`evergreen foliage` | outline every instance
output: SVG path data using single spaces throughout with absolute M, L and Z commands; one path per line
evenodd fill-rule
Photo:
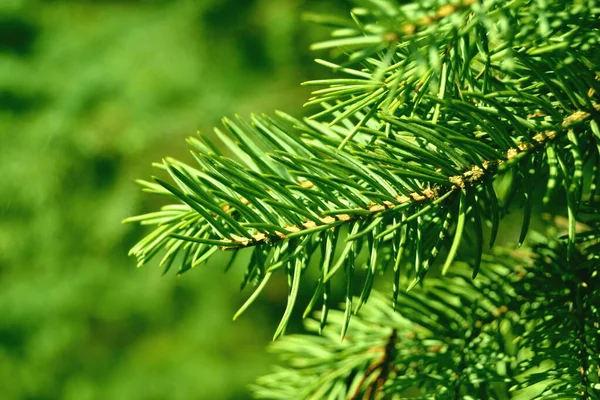
M 489 399 L 532 398 L 555 399 L 594 399 L 600 396 L 599 358 L 600 276 L 597 270 L 599 255 L 587 256 L 578 251 L 574 255 L 577 269 L 567 262 L 567 248 L 564 243 L 552 241 L 538 244 L 530 251 L 515 252 L 501 249 L 495 254 L 486 255 L 478 279 L 472 280 L 465 264 L 459 264 L 444 278 L 428 278 L 423 288 L 401 293 L 398 300 L 399 312 L 394 311 L 391 302 L 378 292 L 353 320 L 345 339 L 340 341 L 337 332 L 344 319 L 342 311 L 332 311 L 324 335 L 293 335 L 284 337 L 270 347 L 286 364 L 259 380 L 253 389 L 257 398 L 280 399 L 364 399 L 387 398 L 451 399 L 466 398 Z M 309 319 L 306 324 L 308 331 L 317 332 L 319 321 Z
M 250 248 L 253 253 L 242 284 L 257 287 L 236 317 L 255 300 L 276 272 L 286 273 L 289 286 L 288 303 L 274 338 L 283 334 L 296 304 L 302 278 L 312 260 L 317 260 L 320 270 L 313 297 L 305 307 L 306 317 L 320 304 L 319 322 L 309 321 L 308 328 L 325 336 L 287 337 L 273 346 L 290 364 L 260 381 L 256 394 L 265 398 L 402 398 L 506 398 L 513 390 L 542 386 L 544 398 L 598 397 L 598 260 L 596 256 L 598 232 L 592 229 L 579 237 L 577 220 L 593 224 L 600 152 L 600 55 L 598 51 L 600 7 L 595 1 L 430 1 L 398 4 L 391 0 L 365 0 L 352 10 L 351 18 L 310 16 L 333 27 L 332 39 L 312 46 L 317 51 L 330 49 L 332 61 L 316 60 L 336 73 L 334 78 L 305 82 L 316 88 L 306 105 L 315 110 L 307 119 L 297 119 L 284 113 L 223 120 L 223 128 L 214 129 L 218 144 L 203 134 L 189 140 L 197 164 L 189 165 L 168 157 L 158 166 L 166 177 L 140 182 L 148 192 L 167 197 L 172 203 L 155 212 L 128 219 L 157 227 L 130 250 L 141 266 L 163 250 L 160 262 L 166 273 L 175 263 L 182 274 L 223 250 L 231 251 L 230 266 L 241 249 Z M 525 210 L 517 245 L 524 244 L 540 188 L 544 205 L 566 200 L 567 232 L 561 240 L 536 245 L 522 257 L 489 254 L 483 249 L 495 243 L 504 216 L 515 207 Z M 370 297 L 376 276 L 393 270 L 393 293 L 389 302 L 381 295 Z M 329 311 L 330 284 L 339 279 L 346 283 L 344 311 Z M 360 268 L 366 272 L 360 288 L 353 287 Z M 332 326 L 341 332 L 342 341 L 330 333 Z M 429 271 L 437 276 L 422 280 Z M 349 327 L 351 314 L 358 314 Z

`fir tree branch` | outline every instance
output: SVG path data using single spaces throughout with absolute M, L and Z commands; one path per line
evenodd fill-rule
M 356 316 L 345 340 L 340 342 L 336 335 L 330 333 L 335 327 L 326 328 L 324 336 L 296 335 L 285 337 L 274 345 L 284 364 L 276 373 L 260 378 L 252 389 L 258 398 L 292 399 L 297 398 L 365 398 L 380 393 L 379 398 L 498 398 L 522 397 L 552 399 L 577 398 L 595 399 L 599 394 L 598 353 L 590 350 L 598 347 L 597 322 L 600 316 L 598 293 L 598 253 L 577 253 L 577 262 L 569 266 L 566 243 L 545 240 L 526 252 L 503 251 L 487 257 L 482 268 L 483 280 L 472 282 L 461 268 L 453 268 L 457 274 L 438 282 L 436 278 L 429 278 L 424 286 L 400 295 L 401 312 L 393 313 L 391 302 L 382 300 L 379 294 Z M 340 323 L 339 311 L 332 311 L 333 324 Z M 317 327 L 309 319 L 306 326 L 312 331 Z M 377 391 L 384 376 L 386 380 L 381 393 Z
M 434 278 L 427 280 L 426 288 L 400 294 L 402 313 L 394 313 L 390 303 L 377 294 L 359 313 L 344 340 L 340 342 L 331 332 L 337 327 L 326 327 L 323 337 L 296 335 L 285 337 L 272 346 L 286 363 L 273 374 L 259 379 L 253 390 L 258 398 L 296 399 L 339 398 L 386 398 L 395 394 L 410 393 L 418 398 L 453 395 L 455 390 L 461 390 L 461 383 L 468 394 L 486 382 L 509 382 L 512 378 L 495 371 L 496 366 L 513 360 L 509 354 L 498 354 L 498 342 L 492 339 L 505 319 L 514 317 L 514 311 L 509 311 L 506 305 L 512 302 L 510 293 L 502 293 L 499 289 L 512 280 L 506 268 L 488 259 L 482 273 L 486 278 L 477 285 L 459 267 L 454 270 L 461 273 L 443 282 L 437 282 Z M 332 324 L 342 323 L 340 312 L 332 310 Z M 489 398 L 495 389 L 488 387 L 484 391 Z M 316 324 L 308 320 L 307 325 L 310 330 L 316 329 Z M 503 256 L 504 261 L 518 260 Z M 353 361 L 367 359 L 359 364 Z
M 519 368 L 523 377 L 517 389 L 528 387 L 542 387 L 542 398 L 557 399 L 575 397 L 588 399 L 597 398 L 600 394 L 599 385 L 600 379 L 598 375 L 597 330 L 593 325 L 600 317 L 596 289 L 600 283 L 598 273 L 598 256 L 593 253 L 582 253 L 578 251 L 568 262 L 568 246 L 551 243 L 547 245 L 536 245 L 536 268 L 530 269 L 522 280 L 516 282 L 516 289 L 520 294 L 521 312 L 521 345 L 530 348 L 533 354 L 530 358 L 521 361 Z M 543 364 L 553 362 L 553 366 L 549 368 Z
M 317 47 L 351 49 L 346 63 L 323 62 L 351 78 L 308 82 L 322 87 L 309 102 L 323 108 L 302 122 L 280 112 L 278 119 L 253 115 L 250 121 L 223 119 L 224 130 L 214 130 L 221 145 L 215 145 L 205 135 L 191 140 L 196 167 L 167 158 L 159 167 L 171 177 L 142 183 L 146 191 L 165 196 L 176 202 L 159 211 L 126 220 L 158 226 L 130 250 L 141 266 L 162 250 L 167 250 L 160 263 L 167 271 L 180 255 L 179 274 L 203 263 L 219 250 L 253 249 L 243 286 L 250 283 L 258 288 L 240 310 L 245 310 L 265 286 L 275 270 L 285 271 L 291 286 L 285 315 L 276 335 L 282 334 L 293 308 L 303 272 L 314 256 L 326 258 L 307 315 L 335 276 L 346 273 L 347 303 L 352 304 L 355 261 L 362 254 L 367 254 L 366 275 L 355 312 L 368 300 L 375 275 L 392 265 L 395 271 L 394 297 L 399 291 L 400 277 L 410 278 L 409 289 L 420 283 L 446 245 L 451 248 L 443 264 L 444 273 L 457 255 L 463 236 L 474 231 L 473 277 L 478 273 L 483 253 L 483 223 L 492 224 L 491 244 L 496 238 L 502 214 L 523 199 L 526 209 L 518 244 L 522 244 L 529 229 L 534 182 L 547 179 L 546 202 L 555 196 L 557 182 L 566 184 L 569 254 L 574 254 L 576 220 L 584 190 L 582 176 L 585 160 L 600 158 L 598 59 L 590 45 L 596 42 L 599 10 L 589 5 L 538 5 L 531 2 L 492 2 L 439 3 L 435 10 L 395 5 L 389 1 L 368 2 L 364 9 L 355 12 L 356 28 L 335 33 L 339 37 Z M 415 21 L 427 21 L 409 37 L 390 42 L 388 32 Z M 512 189 L 503 197 L 494 187 L 495 178 L 512 175 Z M 326 245 L 344 241 L 343 252 L 325 257 Z M 351 314 L 348 310 L 341 332 L 345 332 Z M 535 31 L 536 18 L 548 24 Z M 401 264 L 413 265 L 401 274 Z M 221 155 L 224 146 L 233 157 Z

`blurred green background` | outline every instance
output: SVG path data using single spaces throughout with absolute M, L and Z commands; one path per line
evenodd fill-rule
M 126 251 L 147 232 L 138 226 L 120 224 L 123 218 L 158 208 L 160 200 L 143 194 L 133 180 L 154 174 L 151 163 L 169 155 L 191 162 L 184 139 L 197 131 L 210 132 L 222 116 L 280 109 L 298 115 L 308 94 L 298 83 L 325 72 L 312 64 L 308 44 L 325 36 L 325 30 L 302 22 L 301 12 L 332 8 L 336 2 L 315 0 L 81 1 L 3 0 L 0 4 L 0 260 L 0 399 L 248 399 L 246 385 L 267 371 L 272 360 L 265 351 L 285 303 L 285 281 L 272 287 L 248 313 L 235 323 L 230 319 L 248 294 L 239 292 L 242 271 L 238 268 L 225 275 L 219 259 L 177 278 L 173 273 L 162 276 L 155 262 L 138 270 Z

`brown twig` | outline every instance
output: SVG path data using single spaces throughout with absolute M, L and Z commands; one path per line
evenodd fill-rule
M 384 348 L 381 357 L 374 361 L 364 373 L 355 391 L 347 400 L 358 400 L 361 393 L 361 390 L 368 378 L 377 371 L 379 371 L 377 376 L 373 381 L 366 389 L 365 394 L 362 398 L 370 399 L 374 399 L 376 395 L 380 392 L 393 369 L 393 365 L 396 355 L 396 350 L 395 348 L 397 336 L 397 330 L 393 329 Z

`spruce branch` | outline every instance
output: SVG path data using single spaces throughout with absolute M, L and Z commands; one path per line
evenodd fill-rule
M 501 326 L 514 318 L 514 311 L 510 311 L 513 293 L 501 293 L 502 284 L 511 279 L 509 269 L 501 263 L 487 261 L 478 284 L 472 281 L 466 268 L 457 267 L 449 277 L 443 281 L 433 278 L 427 280 L 424 287 L 400 294 L 401 312 L 395 312 L 390 301 L 375 293 L 372 299 L 356 316 L 344 340 L 340 342 L 335 333 L 343 319 L 341 311 L 331 311 L 331 326 L 326 327 L 322 336 L 302 335 L 286 336 L 272 345 L 272 350 L 279 354 L 285 365 L 277 368 L 275 372 L 259 379 L 253 388 L 256 398 L 280 399 L 361 398 L 393 398 L 394 394 L 404 394 L 403 398 L 429 398 L 434 394 L 446 398 L 455 398 L 455 393 L 473 393 L 474 388 L 484 387 L 484 393 L 495 393 L 493 381 L 508 391 L 510 379 L 498 366 L 514 362 L 515 354 L 501 352 L 501 343 L 495 340 Z M 305 322 L 310 331 L 317 330 L 317 322 L 309 319 Z
M 600 315 L 598 296 L 599 279 L 598 268 L 598 254 L 576 251 L 572 262 L 567 262 L 568 247 L 551 242 L 550 245 L 538 245 L 534 247 L 536 268 L 526 271 L 524 277 L 515 283 L 515 289 L 519 294 L 521 305 L 521 334 L 519 339 L 520 345 L 531 350 L 531 354 L 519 361 L 518 369 L 522 374 L 522 380 L 515 389 L 541 384 L 545 386 L 539 397 L 551 399 L 574 398 L 592 399 L 600 397 L 600 386 L 598 342 L 598 322 Z
M 444 280 L 429 278 L 422 287 L 400 294 L 401 311 L 394 312 L 391 302 L 377 293 L 356 317 L 345 339 L 340 342 L 334 333 L 336 326 L 327 327 L 322 336 L 304 335 L 288 335 L 272 345 L 283 363 L 272 374 L 259 378 L 253 388 L 256 397 L 265 399 L 376 398 L 452 399 L 487 398 L 507 399 L 519 395 L 537 399 L 596 398 L 600 395 L 598 344 L 598 322 L 600 315 L 598 296 L 598 255 L 576 249 L 576 265 L 567 260 L 567 243 L 541 239 L 532 249 L 518 252 L 500 249 L 493 255 L 486 255 L 480 279 L 472 282 L 464 266 L 456 266 Z M 341 322 L 341 311 L 331 311 L 332 326 Z M 317 321 L 306 320 L 308 331 L 317 330 Z
M 546 203 L 557 197 L 556 186 L 565 182 L 568 220 L 568 255 L 575 254 L 576 224 L 582 197 L 594 195 L 595 183 L 585 189 L 582 172 L 586 164 L 600 158 L 598 59 L 592 45 L 597 42 L 600 10 L 592 4 L 548 4 L 490 1 L 397 6 L 392 1 L 368 1 L 353 13 L 355 27 L 334 31 L 335 38 L 314 48 L 347 50 L 346 62 L 320 62 L 349 77 L 307 82 L 321 87 L 307 104 L 323 108 L 302 121 L 280 112 L 275 119 L 265 115 L 223 120 L 224 130 L 215 129 L 216 145 L 205 134 L 189 140 L 196 166 L 168 158 L 158 165 L 170 178 L 154 178 L 154 182 L 140 181 L 146 191 L 174 200 L 160 211 L 127 219 L 157 227 L 130 250 L 140 266 L 165 249 L 161 264 L 166 271 L 179 259 L 179 274 L 207 261 L 216 251 L 251 248 L 252 256 L 242 285 L 253 284 L 257 287 L 236 317 L 254 301 L 278 269 L 285 272 L 290 283 L 287 307 L 275 337 L 283 333 L 293 309 L 304 272 L 313 258 L 321 257 L 320 276 L 305 316 L 321 301 L 324 309 L 321 327 L 325 324 L 330 281 L 345 271 L 347 284 L 346 311 L 341 333 L 346 332 L 351 313 L 357 313 L 368 300 L 375 276 L 389 268 L 395 269 L 394 299 L 400 294 L 401 279 L 408 278 L 408 290 L 415 287 L 437 261 L 445 274 L 458 255 L 460 244 L 469 233 L 476 241 L 471 276 L 478 274 L 484 253 L 483 223 L 491 224 L 490 245 L 496 240 L 502 215 L 523 201 L 525 214 L 518 244 L 522 244 L 529 230 L 535 182 L 547 182 Z M 358 300 L 354 302 L 354 262 L 366 254 L 366 276 Z M 509 176 L 513 187 L 504 195 L 493 185 L 497 178 Z M 339 254 L 331 247 L 338 243 L 343 247 Z M 537 18 L 544 23 L 535 30 Z M 408 263 L 414 268 L 401 270 Z

